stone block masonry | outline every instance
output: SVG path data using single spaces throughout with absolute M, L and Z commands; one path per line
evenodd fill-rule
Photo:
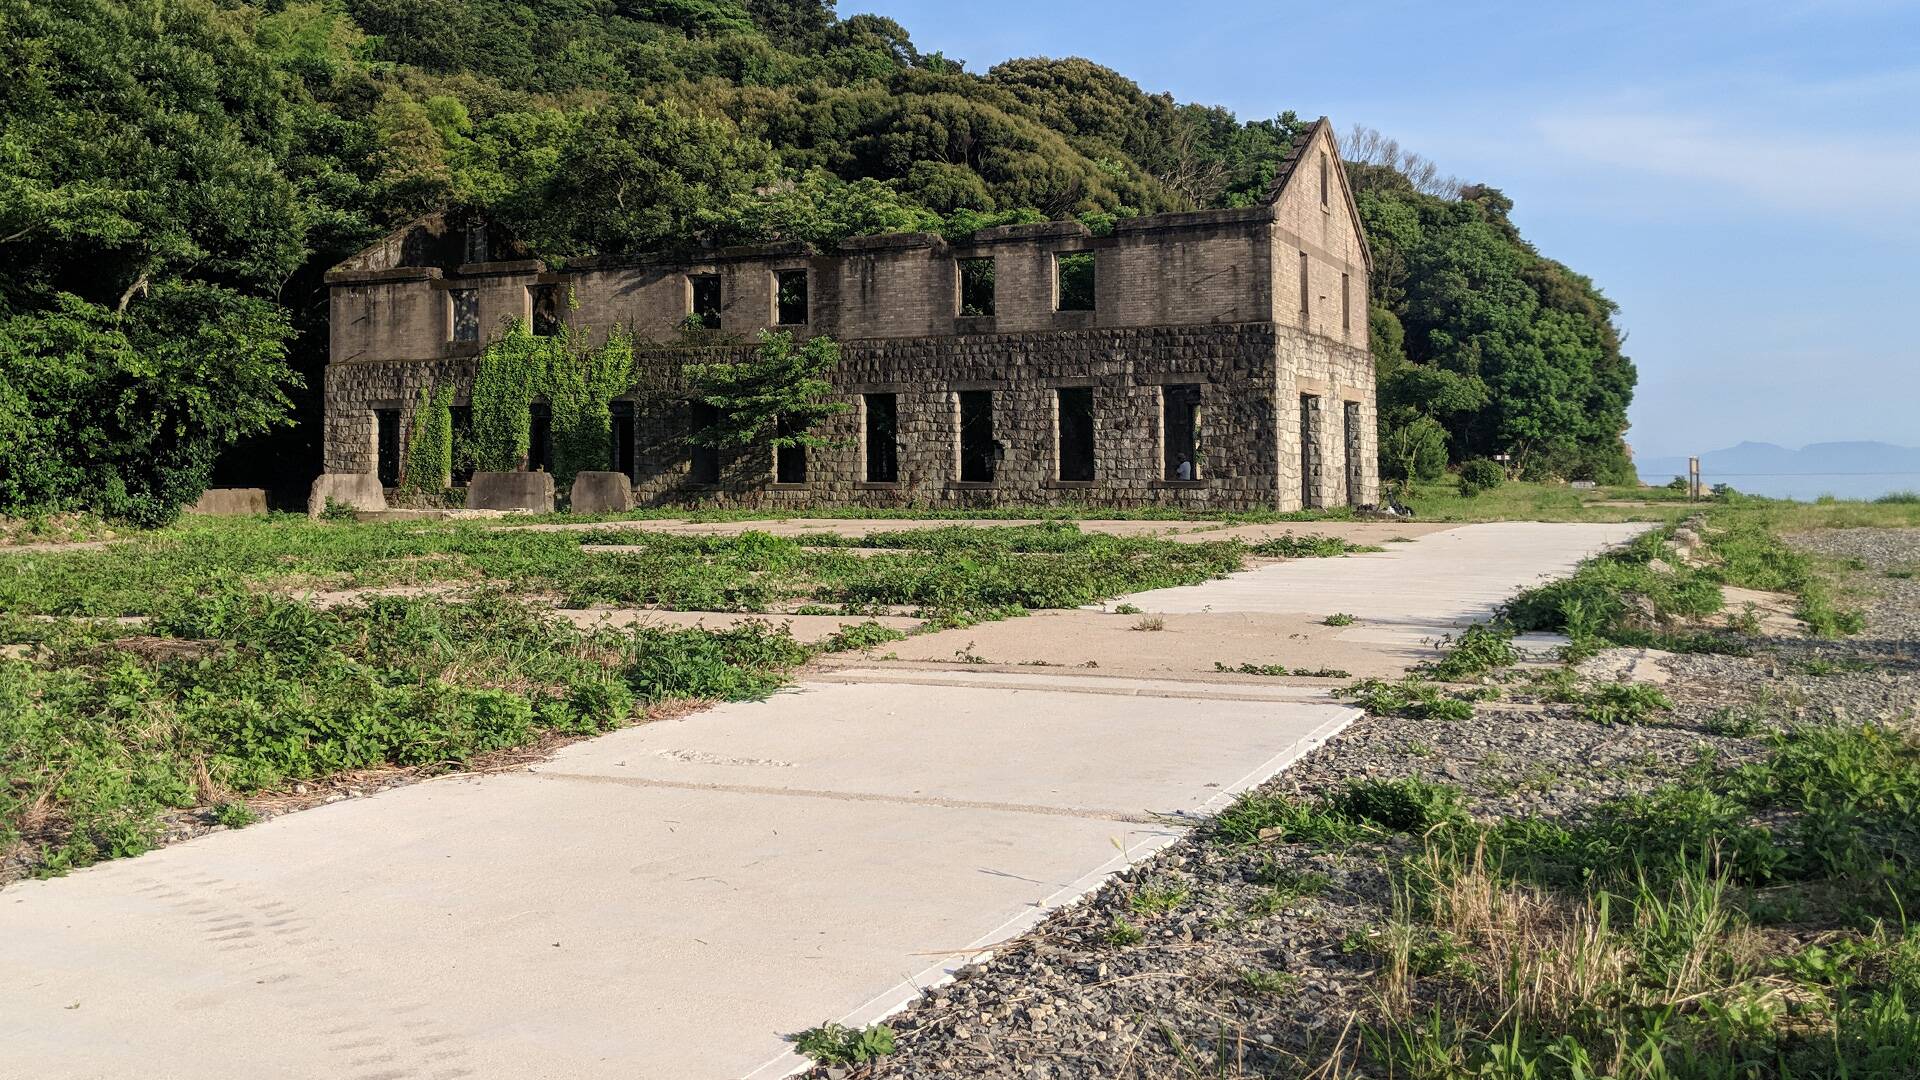
M 932 233 L 853 238 L 828 253 L 797 245 L 712 250 L 681 258 L 593 257 L 555 269 L 439 216 L 421 219 L 333 271 L 330 363 L 326 375 L 326 468 L 399 481 L 415 403 L 424 388 L 450 384 L 464 406 L 484 336 L 545 311 L 599 336 L 621 326 L 640 340 L 640 377 L 625 401 L 610 462 L 627 474 L 637 504 L 697 502 L 800 509 L 822 505 L 977 507 L 1072 503 L 1216 510 L 1284 509 L 1377 503 L 1374 371 L 1366 337 L 1367 247 L 1338 167 L 1329 124 L 1311 125 L 1261 206 L 1130 219 L 1102 237 L 1071 221 L 991 228 L 952 242 Z M 830 380 L 849 410 L 817 431 L 829 445 L 779 457 L 771 450 L 718 454 L 692 446 L 695 413 L 680 373 L 686 364 L 742 355 L 760 330 L 836 338 L 844 358 Z M 990 286 L 962 297 L 963 265 L 991 272 Z M 1061 267 L 1074 264 L 1074 288 L 1065 291 Z M 691 316 L 711 329 L 684 334 Z
M 550 514 L 555 508 L 555 488 L 553 476 L 542 472 L 475 472 L 469 485 L 467 505 L 470 510 L 525 511 Z

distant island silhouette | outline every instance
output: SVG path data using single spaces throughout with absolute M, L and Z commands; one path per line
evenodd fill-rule
M 1844 498 L 1873 498 L 1893 491 L 1920 490 L 1920 447 L 1908 447 L 1870 440 L 1814 443 L 1796 450 L 1769 443 L 1746 441 L 1731 447 L 1700 454 L 1703 479 L 1708 484 L 1725 483 L 1740 491 L 1783 498 L 1811 499 L 1827 493 Z M 1682 456 L 1661 456 L 1636 461 L 1636 468 L 1643 483 L 1658 485 L 1687 473 L 1687 458 Z

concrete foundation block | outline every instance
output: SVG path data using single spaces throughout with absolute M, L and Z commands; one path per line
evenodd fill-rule
M 211 488 L 204 491 L 196 502 L 183 512 L 190 514 L 212 516 L 237 516 L 264 515 L 268 511 L 267 490 L 260 488 Z
M 324 513 L 329 503 L 339 504 L 357 511 L 385 511 L 387 507 L 384 488 L 375 473 L 325 473 L 315 479 L 308 502 L 309 517 L 317 517 Z
M 629 512 L 634 506 L 632 481 L 623 473 L 607 471 L 583 471 L 577 474 L 570 491 L 570 508 L 572 512 L 586 514 Z
M 555 507 L 555 489 L 553 477 L 549 472 L 475 472 L 468 483 L 467 508 L 477 510 L 528 511 L 551 514 Z

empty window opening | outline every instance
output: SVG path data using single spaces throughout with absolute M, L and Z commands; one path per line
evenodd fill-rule
M 1351 307 L 1350 274 L 1343 273 L 1341 279 L 1342 330 L 1346 332 L 1351 331 Z
M 450 307 L 450 339 L 459 342 L 473 342 L 479 340 L 480 319 L 479 314 L 478 289 L 453 289 L 448 292 Z
M 1322 496 L 1321 411 L 1321 399 L 1315 395 L 1300 395 L 1300 426 L 1302 501 L 1302 508 L 1317 508 L 1325 505 Z
M 782 484 L 804 484 L 807 480 L 807 448 L 803 443 L 776 445 L 775 464 L 775 481 Z M 805 432 L 789 424 L 785 417 L 777 419 L 776 430 L 778 438 L 785 440 L 803 436 Z
M 1058 480 L 1076 482 L 1095 480 L 1095 445 L 1093 389 L 1089 387 L 1057 389 Z
M 867 483 L 894 483 L 898 481 L 897 396 L 891 393 L 864 394 L 865 426 L 865 477 Z
M 551 336 L 558 333 L 561 326 L 559 296 L 559 286 L 550 284 L 531 286 L 532 314 L 531 326 L 534 336 Z
M 689 441 L 689 471 L 688 478 L 691 483 L 709 485 L 718 483 L 720 474 L 720 458 L 718 448 L 695 441 Z M 718 410 L 706 401 L 689 402 L 689 435 L 697 435 L 706 431 L 718 423 Z
M 992 391 L 963 391 L 958 394 L 958 416 L 960 461 L 959 478 L 962 482 L 990 483 L 994 480 L 997 465 L 998 447 L 995 441 L 992 408 Z
M 1364 430 L 1361 424 L 1361 407 L 1359 402 L 1344 402 L 1343 413 L 1343 440 L 1345 461 L 1346 502 L 1351 506 L 1361 505 L 1364 489 L 1364 447 L 1362 442 Z
M 476 468 L 475 449 L 473 442 L 473 415 L 471 406 L 450 406 L 451 445 L 451 481 L 456 484 L 467 484 Z
M 959 315 L 963 317 L 990 317 L 995 315 L 995 260 L 991 257 L 958 259 L 959 301 Z
M 721 324 L 721 278 L 715 274 L 689 275 L 690 289 L 690 313 L 704 329 L 717 330 Z
M 1303 319 L 1310 313 L 1309 276 L 1309 255 L 1303 251 L 1299 253 L 1299 309 Z
M 1095 311 L 1095 256 L 1091 251 L 1056 255 L 1057 282 L 1057 311 Z
M 401 446 L 400 441 L 400 412 L 396 409 L 379 409 L 374 411 L 376 423 L 376 464 L 379 483 L 384 487 L 397 487 L 400 481 Z
M 1162 423 L 1164 458 L 1164 480 L 1177 482 L 1201 480 L 1201 393 L 1198 384 L 1162 386 Z
M 777 311 L 777 322 L 781 325 L 803 325 L 809 321 L 808 285 L 808 272 L 804 270 L 779 271 L 776 275 Z
M 1330 206 L 1330 163 L 1328 155 L 1323 152 L 1319 158 L 1319 190 L 1320 202 L 1323 208 Z
M 475 225 L 468 228 L 465 235 L 465 263 L 476 264 L 489 262 L 489 249 L 487 229 L 485 225 Z
M 609 462 L 613 471 L 624 474 L 630 482 L 637 482 L 636 439 L 636 415 L 634 401 L 614 401 L 609 403 L 611 443 Z
M 529 405 L 529 435 L 527 461 L 527 470 L 532 471 L 552 472 L 554 445 L 552 435 L 552 417 L 550 405 L 544 402 L 536 402 Z

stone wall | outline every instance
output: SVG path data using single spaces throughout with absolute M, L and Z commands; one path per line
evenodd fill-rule
M 1367 252 L 1325 120 L 1307 131 L 1269 200 L 1255 207 L 1131 218 L 1102 237 L 1071 221 L 992 228 L 952 242 L 930 233 L 854 238 L 825 254 L 800 245 L 711 250 L 687 257 L 596 257 L 552 270 L 496 236 L 482 244 L 432 217 L 395 233 L 332 272 L 331 362 L 326 373 L 325 463 L 330 472 L 373 472 L 378 465 L 376 410 L 397 409 L 402 448 L 421 389 L 451 380 L 463 405 L 482 341 L 456 339 L 453 290 L 469 290 L 482 340 L 533 314 L 535 290 L 561 289 L 559 318 L 600 338 L 621 326 L 642 343 L 643 377 L 635 393 L 636 495 L 641 503 L 698 499 L 726 503 L 974 506 L 1068 502 L 1234 509 L 1371 504 L 1379 499 L 1373 366 L 1366 339 Z M 776 484 L 771 452 L 731 456 L 717 485 L 691 486 L 687 395 L 678 382 L 681 363 L 741 350 L 766 328 L 830 335 L 842 343 L 844 362 L 831 378 L 851 410 L 819 431 L 834 445 L 811 451 L 806 484 Z M 1163 450 L 1163 386 L 1200 386 L 1200 477 L 1170 482 Z M 991 485 L 959 481 L 958 394 L 991 390 L 994 435 L 1003 457 Z M 1095 480 L 1060 480 L 1056 391 L 1068 387 L 1093 389 Z M 897 395 L 899 482 L 865 482 L 864 394 Z M 1061 257 L 1083 253 L 1095 261 L 1093 310 L 1060 310 L 1056 274 Z M 993 314 L 960 315 L 960 259 L 994 260 Z M 688 334 L 696 278 L 719 281 L 718 329 Z M 778 275 L 806 273 L 805 322 L 779 324 Z M 1302 396 L 1314 416 L 1303 445 Z M 458 263 L 477 251 L 491 261 Z
M 775 484 L 771 453 L 730 454 L 718 486 L 690 484 L 689 414 L 679 367 L 692 359 L 709 361 L 743 353 L 746 346 L 695 349 L 655 347 L 638 355 L 643 374 L 635 393 L 637 500 L 642 503 L 701 501 L 730 505 L 988 506 L 1077 502 L 1113 506 L 1167 505 L 1198 509 L 1253 509 L 1298 505 L 1278 483 L 1285 470 L 1277 456 L 1288 444 L 1273 407 L 1281 340 L 1270 324 L 1243 324 L 856 341 L 842 343 L 843 359 L 831 380 L 851 408 L 818 431 L 834 445 L 808 451 L 806 484 Z M 328 367 L 328 469 L 341 472 L 374 470 L 374 408 L 399 408 L 404 446 L 417 394 L 436 380 L 453 380 L 456 404 L 466 403 L 473 372 L 469 362 L 365 361 Z M 1162 387 L 1193 384 L 1200 388 L 1204 459 L 1198 479 L 1187 482 L 1166 479 L 1162 441 Z M 991 390 L 994 438 L 1004 449 L 992 483 L 962 483 L 958 477 L 957 393 Z M 1089 386 L 1094 392 L 1094 481 L 1059 481 L 1057 390 Z M 896 394 L 898 481 L 875 485 L 865 480 L 864 394 Z

